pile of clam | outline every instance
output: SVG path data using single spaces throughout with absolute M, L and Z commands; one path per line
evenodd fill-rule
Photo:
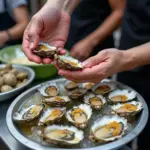
M 28 78 L 28 73 L 20 71 L 14 68 L 13 67 L 11 64 L 7 64 L 4 68 L 0 68 L 0 92 L 2 93 L 10 91 L 14 89 L 15 88 L 21 87 L 22 86 L 27 82 Z
M 136 100 L 136 92 L 125 89 L 117 89 L 116 84 L 110 81 L 104 81 L 98 84 L 90 83 L 86 83 L 80 84 L 72 82 L 67 80 L 63 86 L 67 94 L 60 95 L 60 89 L 56 83 L 47 83 L 40 86 L 38 90 L 42 96 L 41 103 L 37 105 L 35 104 L 29 107 L 23 108 L 15 113 L 14 113 L 13 117 L 14 121 L 19 122 L 26 124 L 31 123 L 35 120 L 37 120 L 36 123 L 37 126 L 41 127 L 41 130 L 38 134 L 39 137 L 43 139 L 46 143 L 50 144 L 61 145 L 71 145 L 80 143 L 84 139 L 85 129 L 89 126 L 89 122 L 94 114 L 95 113 L 101 113 L 101 110 L 105 107 L 110 107 L 111 109 L 110 114 L 99 118 L 90 126 L 89 136 L 89 140 L 93 142 L 105 143 L 113 141 L 122 138 L 126 133 L 128 126 L 128 117 L 135 115 L 143 109 L 142 103 Z M 71 109 L 69 105 L 72 101 L 78 101 L 81 103 L 78 105 L 74 105 Z M 66 121 L 72 126 L 62 124 Z

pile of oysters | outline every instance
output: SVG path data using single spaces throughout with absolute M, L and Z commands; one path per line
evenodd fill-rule
M 2 93 L 10 91 L 14 89 L 15 88 L 21 87 L 22 86 L 27 82 L 28 78 L 28 74 L 27 72 L 23 72 L 16 69 L 17 68 L 12 68 L 14 67 L 10 64 L 7 64 L 4 68 L 0 68 L 0 92 Z
M 94 143 L 105 143 L 113 141 L 121 138 L 127 133 L 128 125 L 128 121 L 130 117 L 134 116 L 142 110 L 143 106 L 141 102 L 137 100 L 137 92 L 127 89 L 119 89 L 116 84 L 116 83 L 109 80 L 105 80 L 97 84 L 91 83 L 84 83 L 80 84 L 70 81 L 66 80 L 63 86 L 67 94 L 60 94 L 60 87 L 54 82 L 48 82 L 41 85 L 38 89 L 38 91 L 41 95 L 41 100 L 40 104 L 35 104 L 28 107 L 24 107 L 19 110 L 13 114 L 13 120 L 20 123 L 27 124 L 31 124 L 36 121 L 36 126 L 41 128 L 38 134 L 40 138 L 48 144 L 63 145 L 72 145 L 79 144 L 85 137 L 85 130 L 87 127 L 91 129 L 88 132 L 89 140 Z M 94 122 L 90 126 L 89 123 L 95 113 L 100 113 L 105 107 L 110 108 L 110 112 L 99 118 Z M 81 102 L 79 104 L 70 106 L 71 101 L 77 102 Z M 63 122 L 67 121 L 67 125 Z

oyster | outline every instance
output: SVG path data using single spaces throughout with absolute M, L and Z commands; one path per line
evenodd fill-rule
M 39 125 L 40 126 L 45 125 L 52 124 L 56 122 L 60 121 L 61 117 L 62 118 L 66 111 L 66 108 L 62 107 L 64 108 L 60 108 L 57 107 L 53 108 L 49 108 L 46 110 L 45 110 L 43 114 L 39 120 L 38 126 Z
M 89 138 L 91 139 L 89 140 L 96 141 L 102 143 L 104 143 L 116 140 L 116 139 L 120 139 L 125 133 L 128 127 L 127 122 L 127 121 L 125 118 L 121 117 L 117 116 L 119 115 L 113 115 L 111 116 L 105 116 L 103 117 L 99 120 L 94 123 L 91 128 Z
M 49 126 L 44 129 L 42 134 L 39 136 L 42 136 L 45 142 L 50 143 L 48 144 L 63 145 L 72 145 L 77 144 L 81 142 L 81 139 L 82 141 L 84 137 L 84 133 L 76 128 L 77 127 L 70 126 L 72 127 L 67 126 L 63 126 L 53 125 L 51 126 Z
M 136 92 L 135 91 L 131 91 L 127 89 L 121 90 L 118 89 L 112 92 L 108 95 L 108 100 L 109 98 L 110 103 L 123 103 L 131 101 L 136 98 Z
M 75 89 L 71 91 L 68 92 L 69 97 L 72 99 L 74 99 L 74 100 L 83 98 L 83 97 L 87 91 L 86 89 L 82 88 L 78 88 L 76 89 Z
M 114 82 L 104 82 L 106 81 L 102 82 L 96 85 L 92 88 L 93 93 L 97 94 L 98 96 L 99 94 L 102 95 L 106 94 L 115 89 L 116 85 Z
M 21 111 L 19 111 L 15 113 L 14 112 L 13 118 L 15 121 L 20 122 L 30 122 L 35 119 L 39 117 L 42 112 L 44 108 L 44 106 L 42 105 L 31 105 L 30 107 L 26 108 L 22 108 Z
M 55 55 L 55 58 L 59 66 L 60 67 L 67 70 L 73 70 L 71 71 L 75 70 L 79 70 L 83 69 L 83 67 L 81 63 L 81 61 L 80 63 L 77 59 L 70 57 L 72 56 L 63 56 L 65 55 L 61 56 Z
M 48 83 L 43 85 L 39 88 L 38 89 L 38 90 L 41 94 L 42 96 L 47 97 L 54 97 L 58 95 L 59 93 L 59 89 L 57 85 L 58 84 L 52 83 Z
M 33 50 L 33 53 L 43 58 L 47 58 L 45 57 L 49 58 L 53 58 L 54 56 L 58 51 L 56 47 L 54 46 L 52 46 L 46 43 L 40 42 L 35 50 Z
M 96 95 L 92 93 L 88 92 L 90 93 L 87 93 L 84 97 L 84 101 L 85 103 L 90 105 L 93 109 L 98 110 L 99 110 L 105 105 L 106 101 L 106 99 L 101 95 Z
M 141 102 L 133 101 L 132 102 L 124 103 L 119 103 L 115 105 L 111 106 L 111 109 L 120 116 L 125 117 L 131 116 L 135 115 L 143 109 L 143 106 Z
M 79 85 L 79 84 L 72 81 L 67 80 L 65 84 L 65 88 L 68 90 L 72 90 L 76 89 Z
M 68 102 L 69 104 L 70 100 L 68 96 L 57 96 L 55 97 L 48 98 L 44 98 L 43 97 L 42 102 L 50 106 L 65 106 Z
M 87 82 L 88 83 L 84 83 L 83 82 L 82 87 L 88 90 L 91 90 L 95 85 L 95 83 Z
M 90 106 L 86 104 L 82 104 L 78 106 L 75 106 L 70 110 L 66 113 L 66 116 L 67 120 L 76 126 L 83 129 L 87 127 L 88 123 L 88 121 L 91 117 L 92 113 L 92 110 Z

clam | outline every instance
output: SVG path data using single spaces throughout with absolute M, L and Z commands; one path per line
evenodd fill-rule
M 118 103 L 123 103 L 131 101 L 135 99 L 136 97 L 136 92 L 135 91 L 131 91 L 127 89 L 122 90 L 118 89 L 114 91 L 109 94 L 108 97 L 110 103 L 115 103 L 113 104 Z
M 17 122 L 30 122 L 38 118 L 42 112 L 44 108 L 44 106 L 42 105 L 32 105 L 26 108 L 23 108 L 19 111 L 15 113 L 14 112 L 13 119 Z
M 66 116 L 67 120 L 73 124 L 77 127 L 78 127 L 82 129 L 86 128 L 88 124 L 89 119 L 90 119 L 92 114 L 92 110 L 90 106 L 86 104 L 82 104 L 78 106 L 74 106 L 71 110 L 67 111 Z
M 52 108 L 49 108 L 45 110 L 39 120 L 38 126 L 39 125 L 40 126 L 52 124 L 61 120 L 61 119 L 65 113 L 66 112 L 66 108 L 65 107 L 59 108 L 60 107 L 56 107 Z
M 35 50 L 33 50 L 33 53 L 43 58 L 53 58 L 54 56 L 58 51 L 56 47 L 54 46 L 52 46 L 46 43 L 42 42 L 40 42 Z
M 59 89 L 57 85 L 58 84 L 52 83 L 49 83 L 41 85 L 40 89 L 39 87 L 38 90 L 40 92 L 42 96 L 47 97 L 54 97 L 58 95 L 59 93 Z
M 55 58 L 60 68 L 62 68 L 66 70 L 73 70 L 71 71 L 75 70 L 79 70 L 83 69 L 82 63 L 77 60 L 78 59 L 73 58 L 70 56 L 63 56 L 65 55 L 59 56 L 61 55 L 55 55 Z
M 93 124 L 91 128 L 89 137 L 91 141 L 103 143 L 109 142 L 122 138 L 122 137 L 125 133 L 128 127 L 126 118 L 120 117 L 117 115 L 113 115 L 111 116 L 105 116 L 103 117 L 99 120 L 98 120 Z
M 79 143 L 83 140 L 84 136 L 84 133 L 76 128 L 77 127 L 70 126 L 72 127 L 67 126 L 64 126 L 52 125 L 53 126 L 49 126 L 44 129 L 42 134 L 39 136 L 42 136 L 45 142 L 46 142 L 50 144 L 61 145 L 74 145 Z
M 135 115 L 143 109 L 143 106 L 141 102 L 133 101 L 132 102 L 124 103 L 119 103 L 115 105 L 111 106 L 112 111 L 116 113 L 120 116 L 124 117 L 133 116 Z
M 106 101 L 106 99 L 101 95 L 96 95 L 90 92 L 88 93 L 84 96 L 84 101 L 85 103 L 90 105 L 93 109 L 98 110 L 99 110 L 105 105 Z
M 72 81 L 67 80 L 65 83 L 65 88 L 68 90 L 72 90 L 76 89 L 79 85 L 79 84 Z
M 57 96 L 55 97 L 48 98 L 44 98 L 43 97 L 42 102 L 50 106 L 65 106 L 68 102 L 69 104 L 70 100 L 68 96 Z

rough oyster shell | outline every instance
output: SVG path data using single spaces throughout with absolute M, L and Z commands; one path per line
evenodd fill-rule
M 76 126 L 82 129 L 86 128 L 88 124 L 88 120 L 90 119 L 92 114 L 92 110 L 90 106 L 86 104 L 82 104 L 78 106 L 75 106 L 70 110 L 66 112 L 66 116 L 67 120 Z
M 113 141 L 121 138 L 125 133 L 128 127 L 126 118 L 120 117 L 117 115 L 113 115 L 111 116 L 105 116 L 103 117 L 99 120 L 94 123 L 91 128 L 89 137 L 91 141 L 97 142 L 104 143 Z
M 73 90 L 79 87 L 79 84 L 72 81 L 67 80 L 65 83 L 65 88 L 68 90 Z

